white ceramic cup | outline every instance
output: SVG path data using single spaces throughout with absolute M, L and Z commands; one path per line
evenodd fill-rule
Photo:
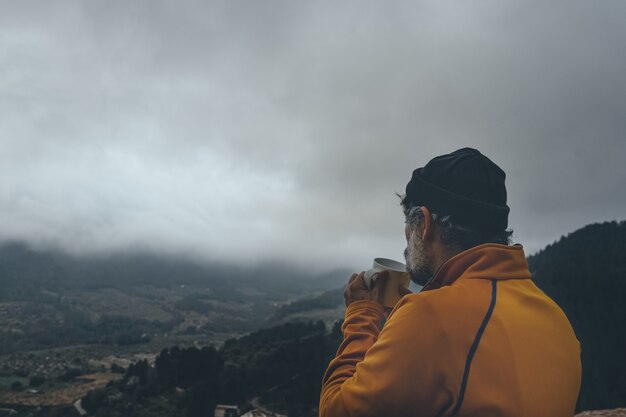
M 375 258 L 371 269 L 367 270 L 364 275 L 365 284 L 371 289 L 375 280 L 375 274 L 384 271 L 389 271 L 389 276 L 384 289 L 383 301 L 383 305 L 387 307 L 394 307 L 401 297 L 398 289 L 401 284 L 408 289 L 409 283 L 409 277 L 406 272 L 406 268 L 404 264 L 400 262 L 385 258 Z

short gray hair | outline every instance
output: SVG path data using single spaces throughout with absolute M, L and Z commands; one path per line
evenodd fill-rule
M 431 211 L 431 216 L 432 220 L 438 227 L 442 243 L 447 247 L 458 250 L 466 250 L 474 246 L 486 243 L 493 243 L 507 245 L 512 243 L 511 237 L 514 232 L 510 229 L 499 232 L 480 230 L 456 223 L 451 215 L 443 215 Z M 408 201 L 406 196 L 399 195 L 404 213 L 406 222 L 413 226 L 419 225 L 423 218 L 422 206 L 415 205 Z

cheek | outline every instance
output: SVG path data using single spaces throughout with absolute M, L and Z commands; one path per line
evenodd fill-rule
M 409 224 L 405 224 L 405 237 L 407 241 L 408 242 L 410 238 L 410 228 Z

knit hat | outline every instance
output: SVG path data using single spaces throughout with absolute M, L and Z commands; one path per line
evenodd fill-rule
M 510 210 L 506 203 L 507 195 L 505 184 L 505 172 L 488 158 L 475 149 L 469 148 L 463 148 L 451 153 L 435 157 L 422 168 L 416 169 L 406 187 L 406 198 L 411 204 L 428 207 L 431 211 L 443 215 L 451 215 L 454 223 L 493 232 L 505 231 L 508 226 L 508 215 Z

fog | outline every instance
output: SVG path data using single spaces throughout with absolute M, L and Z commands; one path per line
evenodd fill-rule
M 0 1 L 0 241 L 22 241 L 36 248 L 60 248 L 72 254 L 107 254 L 137 250 L 246 264 L 274 260 L 319 269 L 366 268 L 375 255 L 402 259 L 404 221 L 395 192 L 402 192 L 413 171 L 437 155 L 467 146 L 478 148 L 506 171 L 513 237 L 531 254 L 563 235 L 592 222 L 625 218 L 626 148 L 626 25 L 622 24 L 626 9 L 624 1 L 486 1 L 463 4 L 454 2 L 290 1 L 236 2 L 92 1 Z

